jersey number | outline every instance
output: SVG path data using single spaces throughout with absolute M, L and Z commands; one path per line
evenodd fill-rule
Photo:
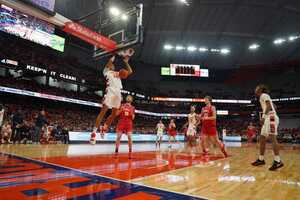
M 129 116 L 129 112 L 127 111 L 125 111 L 124 114 L 125 116 Z

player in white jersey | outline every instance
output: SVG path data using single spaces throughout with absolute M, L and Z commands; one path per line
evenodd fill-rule
M 191 106 L 191 111 L 189 115 L 188 113 L 188 122 L 187 137 L 191 136 L 194 137 L 196 136 L 196 131 L 197 121 L 197 117 L 198 117 L 196 113 L 195 112 L 196 108 L 195 110 L 195 106 Z
M 277 115 L 275 107 L 268 93 L 270 93 L 269 92 L 268 88 L 264 85 L 260 85 L 256 87 L 255 93 L 259 99 L 263 114 L 262 113 L 261 121 L 262 129 L 261 127 L 260 146 L 260 153 L 259 157 L 256 161 L 251 164 L 254 166 L 258 166 L 263 165 L 265 164 L 264 157 L 265 152 L 266 140 L 269 136 L 271 138 L 272 142 L 273 149 L 274 155 L 274 160 L 272 166 L 268 169 L 272 171 L 273 171 L 284 166 L 280 158 L 279 153 L 279 147 L 278 143 L 277 138 L 276 139 L 278 133 L 277 131 L 279 123 L 279 118 Z
M 187 125 L 188 128 L 187 129 L 186 135 L 187 141 L 187 147 L 190 152 L 194 150 L 190 148 L 192 148 L 196 146 L 196 138 L 197 130 L 198 120 L 198 116 L 195 112 L 196 109 L 195 106 L 192 105 L 190 108 L 190 113 L 188 115 L 188 121 L 186 125 L 185 126 Z
M 165 130 L 165 126 L 162 121 L 161 119 L 158 124 L 156 126 L 157 137 L 156 138 L 156 148 L 159 147 L 160 149 L 160 143 L 161 145 L 163 135 Z
M 115 57 L 113 56 L 108 62 L 105 67 L 103 71 L 103 75 L 105 76 L 107 82 L 106 93 L 104 97 L 103 106 L 96 120 L 96 122 L 92 132 L 90 141 L 91 145 L 96 143 L 96 132 L 99 127 L 102 138 L 104 134 L 108 129 L 116 117 L 117 112 L 121 105 L 122 97 L 121 93 L 122 85 L 121 79 L 119 71 L 115 71 L 115 67 L 114 63 Z M 128 76 L 133 73 L 132 69 L 128 62 L 130 57 L 128 56 L 123 58 L 123 60 L 126 66 L 126 71 L 127 69 Z M 106 113 L 109 109 L 113 109 L 110 115 L 106 120 L 103 126 L 100 127 L 101 124 L 104 117 Z

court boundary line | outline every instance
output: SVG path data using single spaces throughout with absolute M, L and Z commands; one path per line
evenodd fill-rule
M 85 174 L 91 175 L 94 176 L 101 177 L 117 181 L 129 184 L 133 184 L 138 186 L 147 187 L 149 188 L 163 191 L 177 194 L 182 195 L 188 196 L 189 197 L 200 198 L 209 200 L 209 198 L 205 197 L 192 195 L 179 192 L 171 191 L 172 190 L 163 189 L 155 187 L 143 185 L 143 184 L 134 183 L 130 181 L 122 180 L 110 177 L 104 176 L 89 172 L 87 172 L 77 169 L 61 165 L 39 160 L 35 160 L 35 159 L 24 156 L 22 156 L 12 153 L 8 153 L 0 152 L 1 153 L 5 155 L 12 156 L 18 158 L 22 158 L 36 162 L 45 164 L 59 167 L 75 171 Z

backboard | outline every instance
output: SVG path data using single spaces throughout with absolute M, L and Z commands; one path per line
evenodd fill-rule
M 116 12 L 121 12 L 113 14 L 114 10 L 110 10 L 113 8 L 107 8 L 101 15 L 100 23 L 98 25 L 98 32 L 105 37 L 109 38 L 117 43 L 117 47 L 113 53 L 126 49 L 140 43 L 142 43 L 143 39 L 143 27 L 142 23 L 143 9 L 143 4 L 139 4 L 135 6 L 122 12 L 117 10 Z M 112 53 L 96 47 L 94 47 L 94 51 L 93 56 L 94 59 L 100 59 Z

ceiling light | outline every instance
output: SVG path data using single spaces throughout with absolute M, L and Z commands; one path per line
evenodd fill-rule
M 282 38 L 279 38 L 275 40 L 274 41 L 273 43 L 277 45 L 279 45 L 285 42 L 286 42 L 286 40 Z
M 180 50 L 184 50 L 186 48 L 182 46 L 176 46 L 176 48 L 175 49 L 179 51 Z
M 128 16 L 126 14 L 122 14 L 121 18 L 123 21 L 127 21 L 128 20 Z
M 109 11 L 110 11 L 111 14 L 115 16 L 119 16 L 120 14 L 120 10 L 119 9 L 115 7 L 111 7 Z
M 289 38 L 289 42 L 290 40 L 291 42 L 299 38 L 298 36 L 290 36 Z
M 174 47 L 172 45 L 166 44 L 165 46 L 164 44 L 164 49 L 169 50 L 173 49 Z
M 211 52 L 220 52 L 220 50 L 218 49 L 210 49 Z
M 208 50 L 208 49 L 204 47 L 200 47 L 199 50 L 201 52 L 207 52 Z
M 179 0 L 180 2 L 188 6 L 190 5 L 188 1 L 189 0 Z
M 189 46 L 187 49 L 187 50 L 192 52 L 197 50 L 197 48 L 193 46 Z
M 221 49 L 220 52 L 222 54 L 226 54 L 230 53 L 230 50 L 225 48 L 223 49 Z
M 259 48 L 261 46 L 255 43 L 249 46 L 249 50 L 255 50 Z

